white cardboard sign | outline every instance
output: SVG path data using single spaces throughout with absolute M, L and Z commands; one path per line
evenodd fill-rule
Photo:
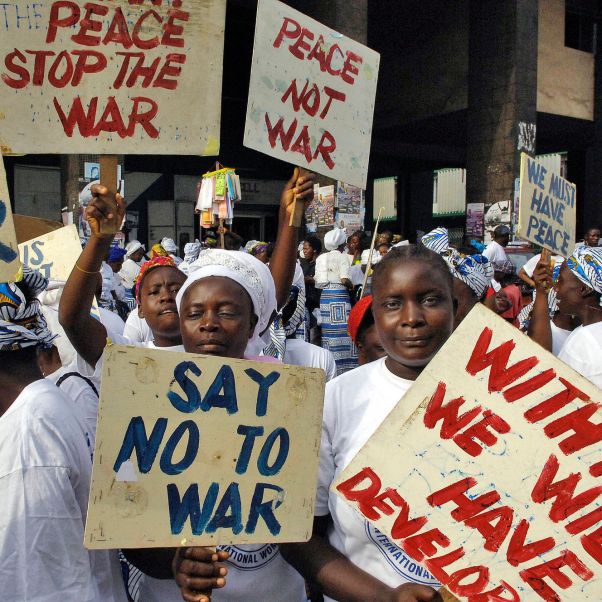
M 105 351 L 91 490 L 84 543 L 89 548 L 127 548 L 305 541 L 311 537 L 319 452 L 325 375 L 322 370 L 164 351 L 110 345 Z
M 550 171 L 540 162 L 522 152 L 521 157 L 518 236 L 565 257 L 571 254 L 575 246 L 576 216 L 576 186 L 556 173 Z
M 153 153 L 214 155 L 219 153 L 222 65 L 226 0 L 160 0 L 149 2 L 138 0 L 86 1 L 80 0 L 32 2 L 28 0 L 16 0 L 6 5 L 0 21 L 0 150 L 4 153 L 65 153 L 148 154 Z
M 276 0 L 259 0 L 244 141 L 244 145 L 269 155 L 366 189 L 373 115 L 380 56 L 375 52 Z
M 536 600 L 595 601 L 602 599 L 602 415 L 602 391 L 483 306 L 477 305 L 338 479 L 332 489 L 389 539 L 393 550 L 400 547 L 461 600 L 532 601 Z
M 20 264 L 16 235 L 8 189 L 3 161 L 0 155 L 0 282 L 13 282 L 19 270 Z

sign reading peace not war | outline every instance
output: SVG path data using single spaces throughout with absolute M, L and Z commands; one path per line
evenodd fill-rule
M 602 599 L 602 417 L 602 391 L 485 308 L 477 305 L 333 486 L 334 490 L 389 539 L 391 559 L 406 554 L 422 565 L 422 575 L 434 576 L 460 599 L 472 601 L 598 601 Z
M 0 282 L 10 282 L 14 280 L 19 270 L 20 264 L 15 229 L 14 225 L 4 165 L 0 155 Z
M 572 251 L 575 245 L 576 211 L 576 186 L 552 171 L 548 170 L 539 162 L 522 152 L 521 161 L 519 215 L 518 235 L 557 254 L 567 257 Z
M 3 153 L 154 153 L 215 155 L 219 152 L 222 63 L 226 0 L 46 0 L 35 3 L 28 0 L 16 0 L 4 5 L 0 25 L 0 148 Z
M 276 0 L 259 0 L 244 141 L 245 146 L 333 178 L 364 188 L 366 184 L 375 97 L 380 54 L 346 37 Z
M 324 388 L 324 371 L 314 369 L 110 345 L 105 352 L 91 491 L 84 543 L 89 548 L 144 547 L 288 542 L 308 540 L 311 534 L 319 452 Z

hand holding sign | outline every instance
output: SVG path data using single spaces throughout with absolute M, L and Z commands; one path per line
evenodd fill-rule
M 225 551 L 216 551 L 212 548 L 202 547 L 192 547 L 190 548 L 178 548 L 172 564 L 173 572 L 176 583 L 180 588 L 182 597 L 186 602 L 210 602 L 211 590 L 224 587 L 226 583 L 227 568 L 222 563 L 228 559 L 229 553 Z
M 289 226 L 300 227 L 306 201 L 310 203 L 314 196 L 313 189 L 315 182 L 315 175 L 302 168 L 295 167 L 293 174 L 287 183 L 281 195 L 281 206 L 286 212 L 288 219 Z
M 112 194 L 107 187 L 100 185 L 94 185 L 91 189 L 93 195 L 93 199 L 88 205 L 85 211 L 86 220 L 89 224 L 92 231 L 93 235 L 99 238 L 113 238 L 118 231 L 119 233 L 124 218 L 126 206 L 123 198 L 119 193 Z
M 533 279 L 535 283 L 535 287 L 538 294 L 543 294 L 547 295 L 553 285 L 553 265 L 550 252 L 546 249 L 544 249 L 533 273 Z

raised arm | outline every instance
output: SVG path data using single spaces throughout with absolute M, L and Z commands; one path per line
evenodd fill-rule
M 300 169 L 296 167 L 292 176 L 286 184 L 281 194 L 279 214 L 279 226 L 274 248 L 269 265 L 275 283 L 277 304 L 280 309 L 288 299 L 294 275 L 297 253 L 297 239 L 298 227 L 289 226 L 291 214 L 294 208 L 294 201 L 304 203 L 313 200 L 314 174 L 306 172 L 302 173 Z
M 125 203 L 119 194 L 112 196 L 104 186 L 96 185 L 92 187 L 93 198 L 86 210 L 86 219 L 91 226 L 92 234 L 86 246 L 79 257 L 65 285 L 59 307 L 59 320 L 73 346 L 81 357 L 91 365 L 95 366 L 103 351 L 106 342 L 107 332 L 101 322 L 93 318 L 90 313 L 95 293 L 97 289 L 101 264 L 109 249 L 115 234 L 119 231 L 125 211 Z
M 548 300 L 549 292 L 553 283 L 552 271 L 549 251 L 544 250 L 538 263 L 534 271 L 533 276 L 536 292 L 536 297 L 532 311 L 527 333 L 529 337 L 539 344 L 545 349 L 551 352 L 553 347 L 552 334 L 550 322 Z

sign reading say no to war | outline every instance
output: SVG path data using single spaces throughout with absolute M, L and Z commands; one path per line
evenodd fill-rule
M 219 144 L 223 40 L 226 0 L 114 0 L 110 1 L 56 0 L 37 2 L 15 0 L 4 5 L 0 25 L 0 150 L 4 153 L 121 153 L 218 154 Z
M 244 141 L 244 145 L 275 157 L 362 188 L 366 187 L 375 96 L 380 56 L 374 51 L 346 37 L 276 0 L 259 0 Z
M 483 306 L 476 306 L 332 487 L 378 529 L 388 544 L 387 551 L 405 553 L 422 565 L 421 572 L 439 580 L 459 598 L 471 601 L 598 601 L 602 599 L 602 414 L 602 391 Z
M 315 369 L 111 345 L 105 352 L 91 491 L 84 544 L 90 548 L 148 547 L 305 541 L 311 536 L 320 440 L 325 372 Z
M 576 212 L 576 186 L 565 179 L 559 174 L 549 170 L 541 163 L 522 152 L 521 164 L 518 236 L 548 249 L 553 253 L 566 257 L 573 251 L 575 244 Z

